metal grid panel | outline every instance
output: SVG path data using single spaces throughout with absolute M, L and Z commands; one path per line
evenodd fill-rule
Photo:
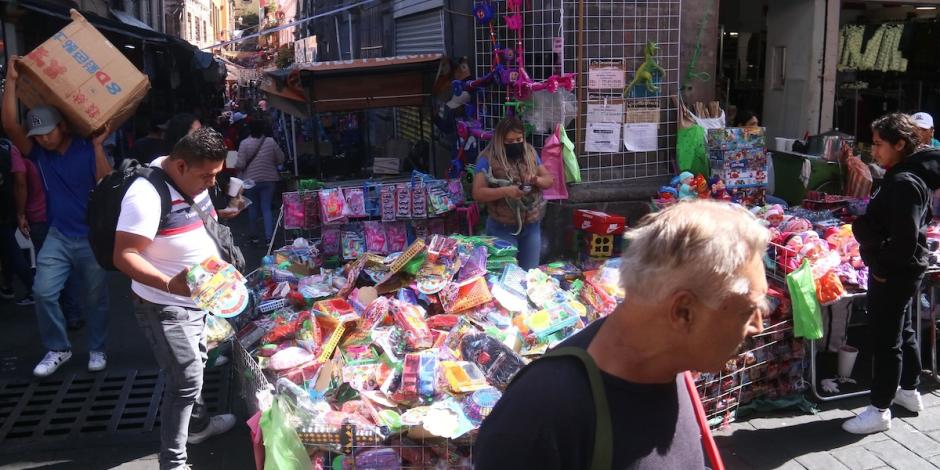
M 567 134 L 575 140 L 584 182 L 600 182 L 672 175 L 674 171 L 674 157 L 677 112 L 671 97 L 678 93 L 681 10 L 681 0 L 622 1 L 618 0 L 547 0 L 539 2 L 524 2 L 523 13 L 525 25 L 523 45 L 526 70 L 533 80 L 541 81 L 556 73 L 577 73 L 578 116 Z M 644 60 L 643 51 L 647 41 L 657 42 L 660 48 L 656 61 L 667 72 L 656 80 L 661 89 L 656 101 L 660 109 L 660 123 L 657 151 L 647 152 L 588 153 L 584 151 L 584 139 L 587 123 L 586 102 L 592 98 L 620 99 L 620 91 L 598 92 L 587 88 L 589 62 L 593 59 L 623 59 L 627 83 Z M 475 30 L 477 76 L 483 76 L 493 68 L 493 50 L 490 28 L 478 24 Z M 484 93 L 480 105 L 481 120 L 485 128 L 492 129 L 503 114 L 502 104 L 505 100 L 504 90 L 491 89 Z M 499 45 L 508 46 L 515 42 L 505 25 L 506 6 L 504 1 L 495 0 L 491 3 L 494 8 L 493 30 Z M 531 143 L 540 148 L 546 135 L 534 135 Z M 625 107 L 635 106 L 644 99 L 630 98 L 625 100 Z M 561 61 L 555 52 L 556 38 L 562 40 Z

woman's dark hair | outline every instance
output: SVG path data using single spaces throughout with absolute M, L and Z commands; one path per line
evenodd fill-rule
M 256 138 L 261 138 L 266 134 L 267 130 L 267 124 L 263 119 L 255 118 L 249 124 L 249 133 L 251 137 Z
M 880 138 L 893 146 L 900 141 L 904 142 L 903 156 L 907 156 L 913 153 L 921 143 L 917 132 L 916 131 L 917 127 L 910 115 L 902 113 L 891 113 L 876 119 L 871 125 L 872 132 L 877 132 Z
M 198 119 L 195 115 L 187 113 L 182 113 L 174 116 L 169 121 L 164 135 L 164 139 L 169 148 L 173 148 L 180 139 L 188 134 L 194 122 L 198 120 Z
M 733 127 L 743 127 L 753 118 L 757 117 L 753 111 L 747 110 L 740 110 L 736 113 L 732 128 Z

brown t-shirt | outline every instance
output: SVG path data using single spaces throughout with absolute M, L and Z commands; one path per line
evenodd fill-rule
M 482 154 L 477 160 L 476 171 L 481 174 L 491 169 L 493 178 L 511 181 L 517 185 L 528 179 L 527 169 L 524 159 L 508 160 L 509 168 L 505 168 L 495 160 L 491 160 Z M 536 186 L 532 186 L 531 192 L 522 199 L 530 208 L 523 216 L 523 223 L 528 224 L 540 221 L 544 215 L 545 207 L 545 202 L 542 196 L 542 190 Z M 489 217 L 502 224 L 517 225 L 516 212 L 508 203 L 504 197 L 486 204 Z M 498 187 L 493 184 L 489 187 Z

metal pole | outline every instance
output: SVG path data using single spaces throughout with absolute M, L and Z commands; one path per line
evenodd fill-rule
M 298 161 L 299 157 L 296 150 L 296 119 L 291 115 L 291 140 L 294 147 L 294 165 L 295 177 L 299 177 L 299 165 Z
M 341 39 L 339 27 L 338 20 L 336 16 L 334 16 L 334 23 L 337 45 L 337 52 L 339 60 L 343 60 L 343 57 L 341 45 Z
M 348 40 L 349 44 L 348 45 L 350 59 L 354 59 L 355 57 L 353 49 L 353 35 L 352 20 L 352 16 L 351 12 L 347 11 Z

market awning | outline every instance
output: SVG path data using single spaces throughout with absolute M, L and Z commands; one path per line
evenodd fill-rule
M 425 106 L 432 93 L 432 87 L 438 73 L 442 55 L 438 54 L 417 55 L 314 63 L 294 69 L 284 69 L 267 73 L 261 89 L 271 95 L 279 97 L 268 104 L 282 109 L 277 103 L 282 99 L 309 103 L 315 112 L 326 112 L 404 106 Z

